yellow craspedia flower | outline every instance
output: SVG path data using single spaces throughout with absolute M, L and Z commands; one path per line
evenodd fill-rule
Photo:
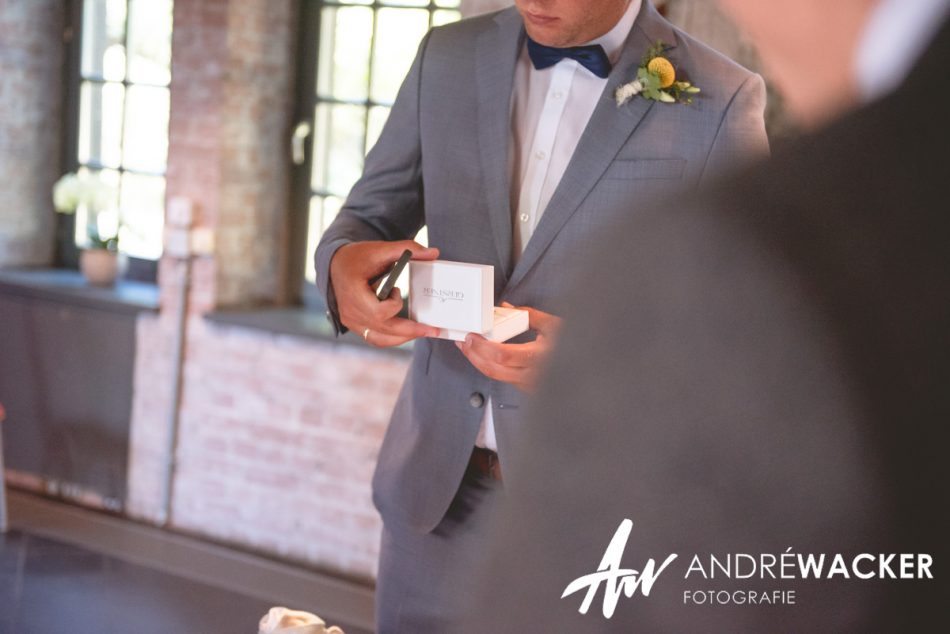
M 675 80 L 675 70 L 671 62 L 665 58 L 661 57 L 654 57 L 648 64 L 647 69 L 650 73 L 656 75 L 660 80 L 660 87 L 665 89 L 671 86 Z

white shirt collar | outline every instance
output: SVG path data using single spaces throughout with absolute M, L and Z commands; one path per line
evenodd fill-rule
M 950 0 L 882 0 L 869 19 L 856 51 L 854 70 L 860 94 L 864 101 L 870 101 L 892 91 L 900 84 L 925 50 L 950 12 Z
M 583 45 L 601 45 L 611 62 L 615 64 L 619 58 L 624 44 L 632 28 L 644 0 L 630 0 L 627 8 L 616 25 L 605 34 L 586 43 Z

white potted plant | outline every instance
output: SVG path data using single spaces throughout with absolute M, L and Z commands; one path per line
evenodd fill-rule
M 56 210 L 61 213 L 74 214 L 82 207 L 86 218 L 86 245 L 81 249 L 79 262 L 81 272 L 90 284 L 110 287 L 115 281 L 119 272 L 118 246 L 119 232 L 119 224 L 114 213 L 115 189 L 96 175 L 88 173 L 70 173 L 61 177 L 53 187 L 53 200 Z

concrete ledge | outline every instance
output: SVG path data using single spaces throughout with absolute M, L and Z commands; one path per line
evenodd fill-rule
M 90 285 L 78 271 L 62 269 L 8 269 L 0 270 L 0 292 L 44 299 L 88 307 L 133 314 L 144 311 L 157 312 L 159 305 L 159 292 L 157 286 L 142 282 L 119 280 L 113 287 L 99 287 Z
M 21 531 L 73 544 L 123 560 L 265 600 L 318 614 L 329 623 L 344 622 L 371 632 L 374 626 L 373 589 L 364 585 L 275 561 L 127 520 L 49 500 L 40 496 L 17 491 L 8 491 L 9 525 Z

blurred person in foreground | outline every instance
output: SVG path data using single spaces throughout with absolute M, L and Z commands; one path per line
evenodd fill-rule
M 511 482 L 495 531 L 470 632 L 950 632 L 946 613 L 950 397 L 950 209 L 947 190 L 950 137 L 950 31 L 947 2 L 798 1 L 777 6 L 757 0 L 724 0 L 724 4 L 753 37 L 777 81 L 806 94 L 790 99 L 816 129 L 756 168 L 681 207 L 636 214 L 618 223 L 586 265 L 585 285 L 572 294 L 561 339 L 510 462 Z

